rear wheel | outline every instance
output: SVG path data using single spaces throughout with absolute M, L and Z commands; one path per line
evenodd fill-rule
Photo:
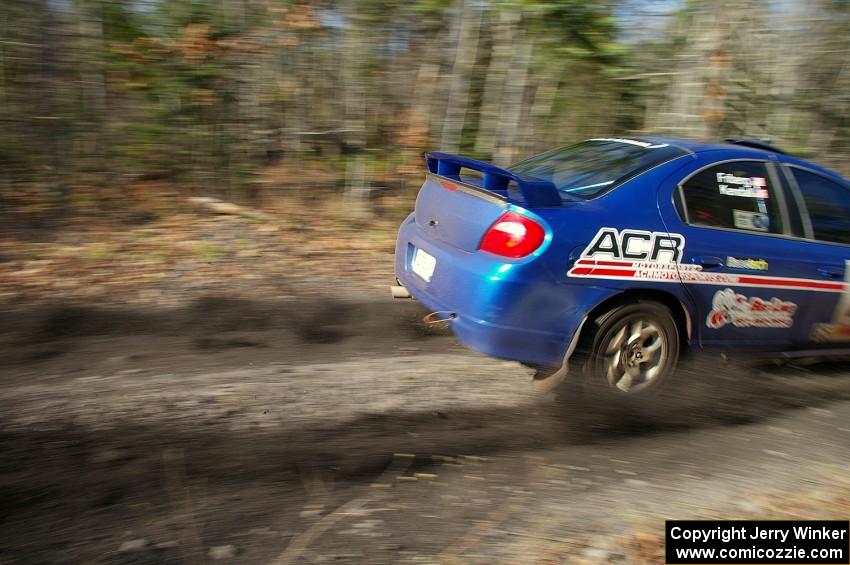
M 594 320 L 584 341 L 579 360 L 582 364 L 586 388 L 621 397 L 643 395 L 657 391 L 670 380 L 679 358 L 680 342 L 676 323 L 670 310 L 659 302 L 639 301 L 618 306 Z

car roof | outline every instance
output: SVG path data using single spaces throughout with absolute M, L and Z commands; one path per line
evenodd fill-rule
M 773 151 L 752 146 L 728 142 L 713 142 L 688 139 L 653 136 L 637 136 L 632 139 L 649 142 L 655 144 L 667 144 L 676 146 L 694 154 L 698 154 L 713 151 L 723 151 L 731 153 L 728 158 L 739 158 L 754 157 L 762 159 L 769 159 L 774 158 L 780 162 L 797 165 L 816 171 L 840 181 L 846 185 L 849 181 L 836 172 L 815 163 L 792 156 L 777 150 Z
M 748 153 L 754 153 L 762 155 L 775 155 L 780 153 L 754 147 L 726 142 L 713 142 L 698 140 L 679 138 L 675 138 L 656 136 L 641 136 L 634 139 L 649 142 L 655 144 L 665 144 L 674 145 L 693 153 L 698 153 L 715 150 L 739 150 Z

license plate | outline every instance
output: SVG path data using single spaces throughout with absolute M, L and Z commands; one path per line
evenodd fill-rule
M 412 271 L 427 282 L 430 282 L 436 266 L 436 258 L 420 249 L 416 249 L 411 266 Z

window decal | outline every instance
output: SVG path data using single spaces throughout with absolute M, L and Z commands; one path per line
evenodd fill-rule
M 728 173 L 718 172 L 716 175 L 719 191 L 722 195 L 764 199 L 769 198 L 766 180 L 764 177 L 741 177 Z
M 764 213 L 733 209 L 733 221 L 736 228 L 752 231 L 768 232 L 770 224 L 769 216 Z

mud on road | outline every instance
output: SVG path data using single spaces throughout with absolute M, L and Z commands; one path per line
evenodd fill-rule
M 683 371 L 689 386 L 649 406 L 634 410 L 558 402 L 531 392 L 528 368 L 466 352 L 449 334 L 419 325 L 419 307 L 369 296 L 343 301 L 293 299 L 276 303 L 207 299 L 182 308 L 157 311 L 78 308 L 59 305 L 2 313 L 0 430 L 0 562 L 194 563 L 209 562 L 258 563 L 559 563 L 652 562 L 658 555 L 631 552 L 632 531 L 662 531 L 664 518 L 756 516 L 775 511 L 775 497 L 792 491 L 832 497 L 836 486 L 850 479 L 850 380 L 841 365 L 745 368 L 714 363 L 693 364 Z

